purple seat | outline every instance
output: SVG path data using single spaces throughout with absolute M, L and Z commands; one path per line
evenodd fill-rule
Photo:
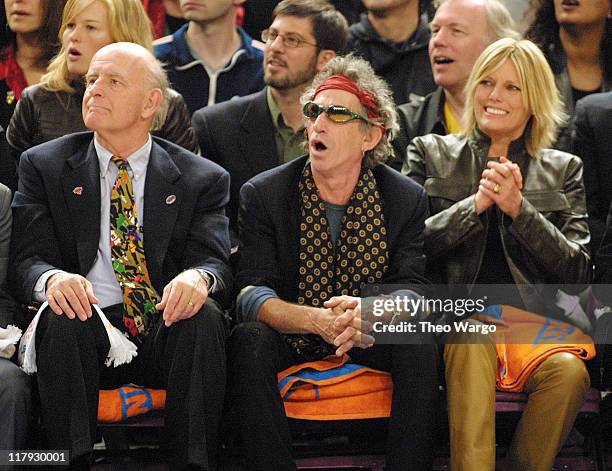
M 384 455 L 365 455 L 361 456 L 345 455 L 343 456 L 328 456 L 297 459 L 296 463 L 299 470 L 309 470 L 360 469 L 372 471 L 382 471 L 384 467 Z M 594 457 L 595 471 L 608 471 L 603 442 L 601 423 L 599 417 L 601 394 L 599 390 L 592 388 L 587 393 L 585 401 L 579 413 L 579 417 L 587 417 L 595 419 L 594 426 L 589 428 L 591 434 L 592 450 Z M 523 393 L 514 393 L 497 391 L 496 396 L 496 410 L 497 414 L 512 412 L 521 412 L 526 408 L 528 396 Z M 559 458 L 557 463 L 565 469 L 593 469 L 590 460 L 586 458 Z M 440 470 L 449 469 L 446 460 L 437 459 L 435 469 Z
M 496 412 L 519 412 L 525 409 L 527 401 L 527 395 L 523 393 L 517 393 L 497 391 L 496 394 Z M 592 387 L 588 392 L 584 403 L 580 411 L 580 414 L 599 414 L 599 404 L 601 399 L 601 395 L 600 391 Z
M 338 470 L 345 469 L 369 471 L 384 471 L 385 455 L 355 455 L 347 454 L 335 456 L 321 456 L 296 459 L 296 463 L 299 470 Z M 600 410 L 601 392 L 592 387 L 587 393 L 585 401 L 579 413 L 578 418 L 593 419 L 593 426 L 589 427 L 591 446 L 596 471 L 608 471 L 602 434 L 602 427 L 599 414 Z M 144 415 L 133 417 L 123 422 L 112 424 L 99 424 L 106 429 L 105 438 L 109 441 L 110 448 L 121 449 L 125 443 L 122 436 L 116 438 L 115 433 L 126 427 L 163 427 L 163 415 L 159 410 Z M 496 396 L 496 410 L 497 414 L 516 412 L 522 412 L 526 407 L 528 395 L 521 393 L 513 393 L 497 391 Z M 592 467 L 583 467 L 586 457 L 576 464 L 576 459 L 560 458 L 557 463 L 567 469 L 592 469 Z M 442 470 L 449 469 L 446 460 L 437 458 L 435 470 Z
M 372 471 L 384 471 L 385 458 L 381 455 L 364 455 L 362 456 L 341 456 L 321 457 L 297 459 L 296 463 L 298 470 L 310 470 L 333 469 L 362 469 Z

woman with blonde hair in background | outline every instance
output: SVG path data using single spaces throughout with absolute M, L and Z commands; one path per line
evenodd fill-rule
M 81 113 L 81 107 L 84 90 L 84 77 L 94 54 L 105 45 L 116 42 L 134 42 L 152 51 L 152 39 L 151 26 L 140 0 L 68 0 L 64 9 L 60 33 L 62 48 L 50 64 L 40 83 L 25 90 L 7 130 L 7 140 L 16 159 L 25 150 L 33 146 L 67 134 L 86 130 Z M 169 106 L 165 121 L 154 123 L 154 135 L 164 138 L 193 152 L 198 152 L 197 144 L 185 103 L 177 92 L 167 88 Z

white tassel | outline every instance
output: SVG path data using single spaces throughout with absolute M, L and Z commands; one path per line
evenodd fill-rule
M 98 305 L 93 305 L 101 320 L 107 332 L 110 344 L 110 348 L 105 363 L 106 366 L 111 366 L 116 367 L 130 362 L 137 354 L 137 347 L 120 331 L 110 323 Z M 40 308 L 23 335 L 19 346 L 18 359 L 18 363 L 24 372 L 28 374 L 32 374 L 37 372 L 35 343 L 35 335 L 38 322 L 41 314 L 48 305 L 46 301 Z
M 9 325 L 5 328 L 0 328 L 0 358 L 10 359 L 13 355 L 16 349 L 16 345 L 21 337 L 22 331 L 17 327 L 13 325 Z
M 48 305 L 48 303 L 44 302 L 39 309 L 37 313 L 22 336 L 20 341 L 18 353 L 18 364 L 25 373 L 32 374 L 37 372 L 36 363 L 35 336 L 36 328 L 41 314 Z
M 104 327 L 106 328 L 110 343 L 110 348 L 105 363 L 106 366 L 111 366 L 116 367 L 121 365 L 130 363 L 133 358 L 137 355 L 137 348 L 135 344 L 128 339 L 127 334 L 122 332 L 110 323 L 98 305 L 93 305 L 103 323 Z

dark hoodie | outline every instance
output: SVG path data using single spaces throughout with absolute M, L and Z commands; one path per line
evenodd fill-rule
M 396 104 L 400 105 L 409 101 L 410 94 L 424 96 L 434 91 L 436 87 L 434 82 L 428 55 L 428 44 L 430 37 L 430 32 L 426 15 L 422 15 L 418 27 L 411 37 L 401 44 L 397 44 L 382 38 L 377 34 L 364 12 L 359 23 L 355 23 L 350 27 L 349 50 L 353 51 L 362 56 L 370 62 L 376 73 L 388 82 L 393 92 Z

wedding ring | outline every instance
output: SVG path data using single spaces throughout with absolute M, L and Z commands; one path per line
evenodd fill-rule
M 496 183 L 493 188 L 493 192 L 497 194 L 499 193 L 501 189 L 501 185 L 498 183 Z
M 188 304 L 192 309 L 194 306 L 194 304 L 191 300 L 190 302 L 189 300 Z

